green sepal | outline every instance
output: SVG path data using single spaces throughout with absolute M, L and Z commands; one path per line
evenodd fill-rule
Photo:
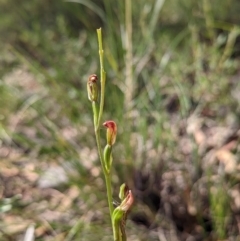
M 125 212 L 123 210 L 122 211 L 120 207 L 119 207 L 115 208 L 115 209 L 113 213 L 113 221 L 116 222 L 120 221 L 122 219 Z
M 120 186 L 119 197 L 121 200 L 122 202 L 125 197 L 125 190 L 126 184 L 124 183 Z
M 117 207 L 113 212 L 112 216 L 112 220 L 114 231 L 113 229 L 114 235 L 114 241 L 123 241 L 123 236 L 125 240 L 125 235 L 122 234 L 124 234 L 122 230 L 123 229 L 125 228 L 123 227 L 122 226 L 122 220 L 125 213 L 124 211 L 119 208 L 121 207 Z
M 95 101 L 95 103 L 98 99 L 99 91 L 97 83 L 92 81 L 93 82 L 89 82 L 88 81 L 87 86 L 88 97 L 91 102 Z
M 104 161 L 105 167 L 108 172 L 110 172 L 112 164 L 112 146 L 111 146 L 107 144 L 104 149 Z

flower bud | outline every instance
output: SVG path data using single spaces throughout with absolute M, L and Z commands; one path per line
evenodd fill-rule
M 109 173 L 111 169 L 112 163 L 112 146 L 111 146 L 107 144 L 104 149 L 104 159 L 105 167 L 108 172 Z
M 89 100 L 93 102 L 93 101 L 97 101 L 98 99 L 98 91 L 99 91 L 97 83 L 98 78 L 96 74 L 92 74 L 91 76 L 90 74 L 87 84 L 87 88 L 88 96 Z
M 119 197 L 122 201 L 127 195 L 129 191 L 129 190 L 128 186 L 124 183 L 120 186 Z
M 110 120 L 111 121 L 107 121 L 102 124 L 107 128 L 107 132 L 106 136 L 107 140 L 107 144 L 111 146 L 115 143 L 116 139 L 117 131 L 117 126 L 115 122 Z

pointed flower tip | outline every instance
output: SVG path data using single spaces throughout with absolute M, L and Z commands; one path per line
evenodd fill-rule
M 107 128 L 113 129 L 117 129 L 117 126 L 115 122 L 111 120 L 104 122 L 103 125 L 104 126 Z
M 88 81 L 89 82 L 93 83 L 97 82 L 98 78 L 96 74 L 93 74 L 89 76 Z
M 104 122 L 103 125 L 104 126 L 107 128 L 107 144 L 112 146 L 115 142 L 116 140 L 117 130 L 117 126 L 115 122 L 111 120 Z
M 131 190 L 129 190 L 127 195 L 126 197 L 122 202 L 119 207 L 120 207 L 121 210 L 125 212 L 129 211 L 129 210 L 133 204 L 134 202 L 134 198 Z

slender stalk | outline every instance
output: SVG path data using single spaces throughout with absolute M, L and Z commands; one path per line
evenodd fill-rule
M 110 173 L 108 174 L 109 173 L 105 174 L 105 179 L 107 191 L 108 201 L 109 208 L 111 217 L 112 220 L 112 214 L 114 210 L 113 203 L 112 194 L 111 179 L 111 175 Z
M 104 52 L 102 42 L 102 32 L 100 27 L 98 30 L 97 28 L 97 32 L 99 48 L 100 66 L 100 75 L 101 81 L 100 79 L 101 85 L 101 89 L 100 104 L 100 108 L 98 118 L 98 123 L 97 127 L 99 128 L 103 112 L 104 104 L 105 87 L 106 77 L 106 73 L 104 69 L 104 60 L 103 62 Z
M 98 117 L 99 111 L 97 103 L 94 101 L 92 103 L 93 114 L 94 122 L 95 131 L 96 131 L 96 127 L 98 123 Z
M 133 203 L 134 199 L 130 190 L 125 190 L 125 183 L 121 186 L 120 190 L 122 202 L 120 206 L 114 210 L 113 204 L 112 191 L 111 178 L 112 156 L 112 147 L 116 141 L 117 131 L 117 127 L 116 123 L 112 120 L 105 121 L 103 124 L 107 129 L 106 133 L 106 137 L 107 143 L 103 151 L 100 141 L 100 125 L 103 113 L 104 105 L 105 87 L 106 77 L 106 73 L 104 69 L 104 64 L 103 60 L 104 54 L 102 43 L 102 34 L 101 28 L 97 30 L 99 48 L 100 68 L 100 77 L 101 75 L 100 83 L 101 87 L 100 96 L 100 103 L 98 103 L 99 89 L 97 85 L 97 81 L 98 79 L 96 74 L 92 74 L 89 78 L 87 84 L 88 97 L 92 104 L 95 134 L 97 146 L 98 151 L 104 177 L 107 191 L 107 196 L 113 233 L 114 241 L 126 241 L 125 226 L 126 214 L 129 209 Z
M 95 132 L 97 145 L 101 163 L 104 174 L 107 191 L 107 196 L 111 219 L 112 219 L 112 214 L 114 209 L 113 204 L 112 194 L 111 179 L 111 173 L 107 171 L 107 170 L 104 163 L 104 158 L 102 149 L 100 143 L 100 125 L 102 117 L 104 105 L 105 88 L 106 74 L 105 70 L 104 69 L 104 65 L 103 58 L 104 54 L 102 42 L 102 33 L 101 28 L 97 29 L 97 33 L 99 46 L 100 68 L 100 73 L 101 79 L 100 81 L 101 85 L 100 106 L 99 111 L 98 113 L 95 109 L 94 114 L 94 115 L 98 115 L 98 117 L 95 116 L 94 118 Z
M 112 214 L 114 209 L 113 204 L 112 194 L 111 179 L 111 173 L 108 173 L 108 171 L 106 169 L 104 162 L 103 152 L 100 143 L 100 136 L 99 129 L 95 129 L 96 140 L 99 154 L 100 159 L 101 163 L 102 169 L 104 173 L 105 182 L 107 190 L 107 194 L 108 202 L 110 212 L 111 220 L 112 218 Z

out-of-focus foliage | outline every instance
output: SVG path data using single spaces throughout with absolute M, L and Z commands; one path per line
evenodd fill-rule
M 0 195 L 3 200 L 0 204 L 0 240 L 22 239 L 27 228 L 33 221 L 36 225 L 36 240 L 48 240 L 49 236 L 56 240 L 95 240 L 101 236 L 108 240 L 110 231 L 106 214 L 104 192 L 94 140 L 91 107 L 87 97 L 86 84 L 89 74 L 99 74 L 99 64 L 96 28 L 103 27 L 107 77 L 106 101 L 104 119 L 114 119 L 118 124 L 119 132 L 115 150 L 114 198 L 118 196 L 118 188 L 122 182 L 128 182 L 138 202 L 129 217 L 133 222 L 128 222 L 129 240 L 184 240 L 192 237 L 199 240 L 232 238 L 239 236 L 239 174 L 240 84 L 239 80 L 240 60 L 240 2 L 232 0 L 197 1 L 151 0 L 131 1 L 132 5 L 125 6 L 126 1 L 94 0 L 57 1 L 0 0 L 0 180 Z M 55 176 L 52 181 L 48 179 L 49 175 Z M 21 227 L 16 225 L 24 223 Z

